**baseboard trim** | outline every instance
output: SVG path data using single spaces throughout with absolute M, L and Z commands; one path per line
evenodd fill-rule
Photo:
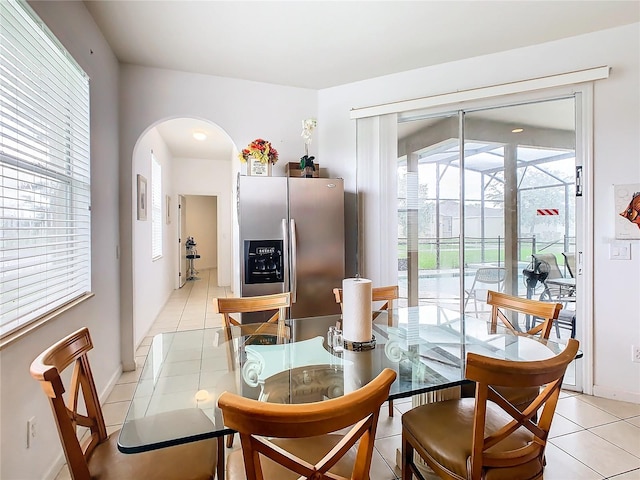
M 640 393 L 636 392 L 625 391 L 604 386 L 594 385 L 593 388 L 593 396 L 605 398 L 613 400 L 628 402 L 636 404 L 640 404 Z
M 63 466 L 65 462 L 64 454 L 61 452 L 57 457 L 50 468 L 45 474 L 42 480 L 55 480 Z

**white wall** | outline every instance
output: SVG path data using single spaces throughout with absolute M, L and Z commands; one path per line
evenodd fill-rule
M 218 269 L 218 285 L 229 286 L 232 282 L 232 209 L 234 204 L 232 198 L 232 161 L 228 159 L 212 159 L 176 158 L 173 166 L 172 177 L 172 187 L 177 202 L 177 195 L 189 196 L 194 195 L 213 196 L 217 198 L 216 208 L 217 230 L 217 235 L 215 239 L 215 255 L 203 254 L 203 243 L 209 241 L 186 231 L 186 235 L 194 235 L 199 253 L 203 256 L 195 267 L 210 268 L 214 265 L 210 262 L 215 259 L 215 264 Z M 189 221 L 191 202 L 189 199 L 187 212 L 187 220 Z
M 640 287 L 640 243 L 633 241 L 631 261 L 609 260 L 609 244 L 614 235 L 614 221 L 615 215 L 612 184 L 640 183 L 640 143 L 637 138 L 640 127 L 640 23 L 539 45 L 406 72 L 319 91 L 318 119 L 319 157 L 324 165 L 336 170 L 345 178 L 345 190 L 355 192 L 356 141 L 355 122 L 349 119 L 350 108 L 381 104 L 561 73 L 604 65 L 612 67 L 611 78 L 594 83 L 594 192 L 594 251 L 586 253 L 593 256 L 594 290 L 594 394 L 640 402 L 640 363 L 631 363 L 631 345 L 640 345 L 640 312 L 638 298 Z M 354 261 L 355 250 L 348 252 L 348 260 Z M 367 238 L 364 242 L 376 242 L 377 238 Z M 355 225 L 355 219 L 350 218 L 347 225 Z M 349 233 L 355 236 L 355 230 L 350 227 Z M 349 245 L 355 246 L 353 238 Z
M 171 153 L 155 126 L 145 133 L 140 139 L 134 151 L 134 180 L 137 184 L 136 175 L 141 173 L 147 180 L 147 196 L 151 198 L 152 179 L 151 172 L 151 151 L 162 168 L 163 253 L 160 258 L 153 260 L 151 251 L 152 223 L 150 203 L 145 221 L 135 219 L 134 227 L 136 240 L 134 255 L 134 286 L 135 290 L 134 303 L 135 332 L 134 337 L 136 347 L 140 344 L 173 290 L 176 282 L 178 260 L 175 246 L 176 232 L 176 224 L 167 225 L 165 221 L 165 194 L 172 192 L 172 179 L 173 161 Z
M 201 258 L 195 261 L 194 268 L 197 270 L 216 268 L 217 264 L 217 196 L 210 196 L 197 195 L 195 196 L 187 196 L 185 200 L 187 205 L 186 214 L 186 232 L 185 237 L 192 236 L 196 242 L 196 249 Z
M 303 152 L 304 145 L 300 136 L 300 123 L 302 119 L 315 117 L 317 112 L 317 92 L 313 90 L 278 86 L 255 82 L 128 65 L 122 65 L 120 71 L 120 173 L 120 198 L 121 282 L 122 361 L 125 368 L 134 368 L 133 301 L 133 246 L 137 241 L 132 225 L 135 178 L 132 163 L 134 147 L 139 137 L 150 127 L 163 120 L 182 117 L 193 117 L 213 122 L 226 132 L 236 147 L 242 148 L 258 136 L 271 141 L 280 153 L 280 161 L 275 167 L 275 175 L 284 175 L 286 162 L 298 160 Z M 219 201 L 219 222 L 222 222 L 221 209 L 227 209 L 231 218 L 232 202 L 222 206 Z M 228 178 L 220 177 L 221 182 L 235 183 L 235 179 L 230 174 Z M 233 173 L 238 170 L 238 164 L 230 166 Z M 209 194 L 206 192 L 183 192 L 190 194 Z
M 43 350 L 57 340 L 83 326 L 90 328 L 95 349 L 89 354 L 98 391 L 103 395 L 120 374 L 119 269 L 117 254 L 119 227 L 118 200 L 118 63 L 82 2 L 44 2 L 29 3 L 90 77 L 91 132 L 92 230 L 92 288 L 95 296 L 0 351 L 1 376 L 0 383 L 0 477 L 4 480 L 36 480 L 53 478 L 62 465 L 62 451 L 48 400 L 38 384 L 29 375 L 30 362 Z M 31 448 L 26 450 L 26 422 L 33 415 L 37 421 L 37 436 Z

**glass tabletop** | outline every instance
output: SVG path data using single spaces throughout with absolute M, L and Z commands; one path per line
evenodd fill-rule
M 389 399 L 399 398 L 458 385 L 464 383 L 464 360 L 468 351 L 492 357 L 517 361 L 538 360 L 550 357 L 562 350 L 564 346 L 502 331 L 493 333 L 486 322 L 435 307 L 426 306 L 394 309 L 391 313 L 381 311 L 372 326 L 376 344 L 373 350 L 335 352 L 327 346 L 326 335 L 328 328 L 342 322 L 339 315 L 287 320 L 288 329 L 278 335 L 275 330 L 251 332 L 239 327 L 164 333 L 154 337 L 118 440 L 118 448 L 125 453 L 134 453 L 233 433 L 224 427 L 216 402 L 222 392 L 227 391 L 258 400 L 282 403 L 308 403 L 336 397 L 357 389 L 369 382 L 385 368 L 396 370 L 397 378 L 391 388 Z

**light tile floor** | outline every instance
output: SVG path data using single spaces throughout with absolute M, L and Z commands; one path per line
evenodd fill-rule
M 609 400 L 565 391 L 559 401 L 546 454 L 545 480 L 594 480 L 599 479 L 640 480 L 640 405 Z M 103 412 L 109 433 L 120 428 L 133 395 L 136 382 L 153 336 L 158 333 L 221 326 L 221 317 L 212 311 L 213 299 L 222 296 L 230 296 L 229 288 L 217 287 L 217 270 L 202 270 L 197 280 L 189 281 L 180 290 L 174 291 L 142 343 L 136 352 L 137 371 L 123 373 L 103 407 Z M 395 417 L 388 417 L 386 403 L 382 408 L 376 438 L 376 448 L 371 471 L 371 480 L 395 480 L 400 478 L 400 471 L 396 466 L 396 453 L 401 445 L 401 415 L 412 407 L 411 398 L 394 401 Z M 69 474 L 65 464 L 55 480 L 69 480 Z M 233 448 L 239 448 L 237 439 Z

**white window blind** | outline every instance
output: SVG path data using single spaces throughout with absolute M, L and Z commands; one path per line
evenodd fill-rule
M 26 3 L 13 0 L 1 0 L 0 5 L 0 335 L 4 335 L 89 292 L 91 287 L 91 252 L 89 132 L 89 83 L 85 74 Z
M 151 152 L 152 176 L 152 202 L 151 206 L 152 226 L 152 258 L 155 259 L 162 256 L 162 193 L 162 166 Z

